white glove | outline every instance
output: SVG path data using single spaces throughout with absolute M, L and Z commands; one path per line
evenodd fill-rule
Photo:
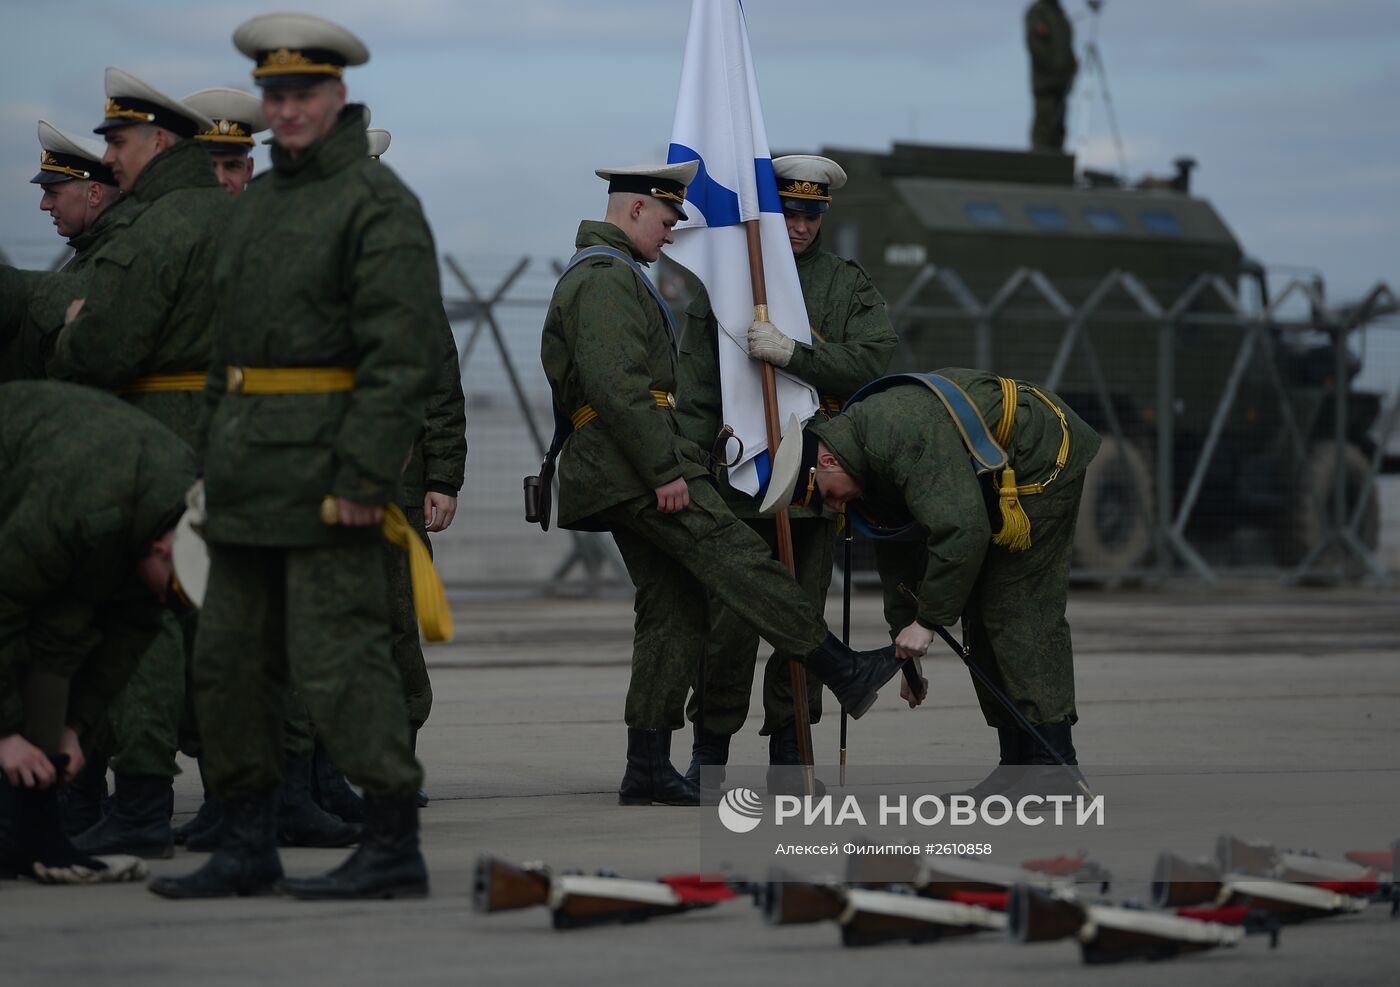
M 199 478 L 188 490 L 185 495 L 186 510 L 190 517 L 191 523 L 196 526 L 202 525 L 207 518 L 207 512 L 203 479 Z
M 79 863 L 51 867 L 39 862 L 33 863 L 33 875 L 39 883 L 54 884 L 85 885 L 130 882 L 142 880 L 148 875 L 148 869 L 144 861 L 133 856 L 113 855 L 92 858 L 92 862 L 99 865 L 95 868 Z
M 763 321 L 755 321 L 750 326 L 748 332 L 748 343 L 750 356 L 778 367 L 785 367 L 789 363 L 795 347 L 794 340 L 783 333 L 771 322 Z

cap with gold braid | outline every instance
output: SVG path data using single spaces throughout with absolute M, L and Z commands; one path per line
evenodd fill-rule
M 58 129 L 46 121 L 40 120 L 38 124 L 38 139 L 42 148 L 39 172 L 30 181 L 35 184 L 50 185 L 72 180 L 94 181 L 110 185 L 117 185 L 111 170 L 100 162 L 105 150 L 102 144 L 92 140 L 77 138 Z
M 628 192 L 651 196 L 667 203 L 679 214 L 681 221 L 688 218 L 682 207 L 684 202 L 687 188 L 696 175 L 699 165 L 698 159 L 676 164 L 632 166 L 621 168 L 604 168 L 595 170 L 595 174 L 609 182 L 609 193 Z
M 812 213 L 822 213 L 828 210 L 832 199 L 831 192 L 845 186 L 847 179 L 846 173 L 836 162 L 824 157 L 813 155 L 788 155 L 773 159 L 773 168 L 784 210 Z
M 189 94 L 181 100 L 187 106 L 209 117 L 214 126 L 195 135 L 196 140 L 206 145 L 211 152 L 219 153 L 251 150 L 255 143 L 253 135 L 268 128 L 258 96 L 237 89 L 216 87 Z
M 170 131 L 182 138 L 191 138 L 197 133 L 211 128 L 214 122 L 203 114 L 153 88 L 122 69 L 110 66 L 106 69 L 104 119 L 93 131 L 102 134 L 112 129 L 139 124 L 150 124 Z
M 375 128 L 365 130 L 369 148 L 369 157 L 377 159 L 388 150 L 391 142 L 391 133 L 385 129 Z
M 328 79 L 341 79 L 345 67 L 365 64 L 369 59 L 369 51 L 355 35 L 331 21 L 312 15 L 297 13 L 271 13 L 255 17 L 243 23 L 234 32 L 233 41 L 238 50 L 257 62 L 252 74 L 257 85 L 264 88 L 303 87 Z

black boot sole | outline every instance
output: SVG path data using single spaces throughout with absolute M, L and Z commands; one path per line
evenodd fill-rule
M 412 882 L 370 891 L 343 893 L 327 890 L 318 890 L 308 889 L 296 890 L 295 886 L 283 881 L 278 884 L 277 890 L 288 896 L 302 900 L 375 900 L 420 899 L 429 897 L 429 886 L 427 882 Z
M 149 860 L 156 860 L 173 859 L 175 855 L 174 843 L 166 845 L 149 845 L 101 847 L 93 849 L 85 849 L 81 847 L 77 847 L 81 852 L 91 856 L 127 855 Z
M 205 889 L 193 890 L 181 887 L 174 887 L 160 879 L 156 879 L 147 884 L 148 890 L 158 896 L 171 900 L 206 900 L 219 898 L 272 896 L 278 893 L 276 880 L 250 889 L 231 889 L 227 890 Z

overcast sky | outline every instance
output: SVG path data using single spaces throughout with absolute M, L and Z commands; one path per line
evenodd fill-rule
M 1320 267 L 1335 294 L 1358 292 L 1378 279 L 1400 280 L 1400 0 L 1108 0 L 1098 34 L 1132 174 L 1169 173 L 1173 156 L 1197 157 L 1196 191 L 1211 199 L 1249 251 L 1269 263 Z M 366 41 L 372 61 L 346 74 L 352 98 L 371 103 L 375 123 L 394 133 L 386 160 L 418 191 L 442 246 L 474 259 L 568 256 L 578 218 L 600 216 L 604 192 L 592 168 L 662 157 L 669 138 L 690 0 L 291 0 L 295 7 L 332 16 Z M 827 145 L 881 149 L 898 140 L 1024 147 L 1030 110 L 1019 0 L 802 0 L 749 0 L 746 7 L 770 140 L 787 151 Z M 85 134 L 101 118 L 103 67 L 121 65 L 172 96 L 219 84 L 251 88 L 249 65 L 228 40 L 238 23 L 269 5 L 241 0 L 5 0 L 0 52 L 0 245 L 14 256 L 48 257 L 59 243 L 29 181 L 37 165 L 36 119 Z M 1102 110 L 1085 119 L 1082 72 L 1070 124 L 1072 140 L 1093 165 L 1114 163 Z M 1068 0 L 1082 43 L 1089 33 L 1083 0 Z

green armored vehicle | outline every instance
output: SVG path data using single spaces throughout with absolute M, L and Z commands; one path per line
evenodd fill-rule
M 1320 322 L 1331 313 L 1318 293 L 1290 323 L 1268 317 L 1271 286 L 1210 203 L 1190 193 L 1191 160 L 1178 160 L 1176 175 L 1127 187 L 1108 174 L 1077 173 L 1072 155 L 897 143 L 888 154 L 825 147 L 818 152 L 841 162 L 850 179 L 822 229 L 826 248 L 859 261 L 886 297 L 902 344 L 897 369 L 976 366 L 1052 386 L 1106 438 L 1088 483 L 1079 525 L 1077 566 L 1108 579 L 1171 556 L 1206 572 L 1218 565 L 1297 565 L 1328 537 L 1336 474 L 1341 473 L 1349 516 L 1365 488 L 1373 446 L 1367 434 L 1379 414 L 1379 395 L 1349 392 L 1339 408 L 1335 383 L 1339 369 L 1348 381 L 1360 366 Z M 1355 528 L 1361 543 L 1374 548 L 1380 530 L 1376 500 L 1370 496 Z

